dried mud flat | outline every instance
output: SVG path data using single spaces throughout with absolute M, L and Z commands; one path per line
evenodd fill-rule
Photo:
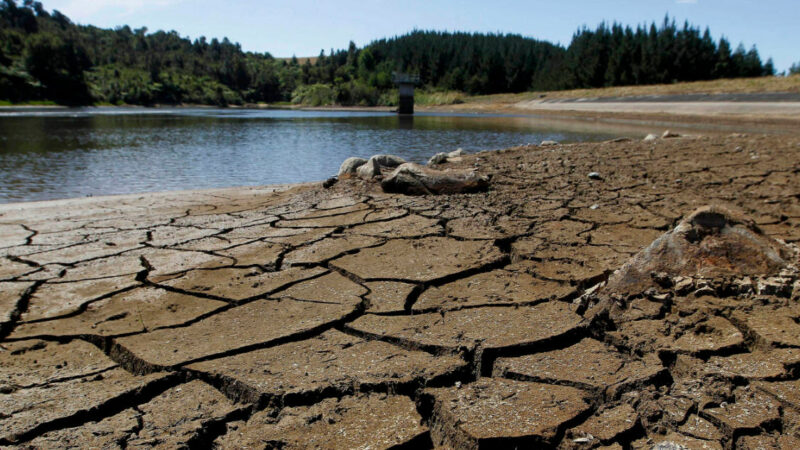
M 493 177 L 489 193 L 416 197 L 382 194 L 378 184 L 346 179 L 329 188 L 302 186 L 279 192 L 245 189 L 138 196 L 3 207 L 0 220 L 0 447 L 430 448 L 525 447 L 592 448 L 800 448 L 800 315 L 796 244 L 800 241 L 800 138 L 736 135 L 516 148 L 467 156 L 448 167 L 474 167 Z M 711 204 L 733 211 L 742 221 L 716 208 L 690 216 L 696 208 Z

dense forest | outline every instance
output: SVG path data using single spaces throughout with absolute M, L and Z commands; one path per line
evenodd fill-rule
M 584 28 L 575 33 L 568 48 L 517 35 L 415 31 L 402 36 L 375 41 L 361 49 L 352 43 L 347 49 L 323 51 L 314 60 L 278 59 L 267 53 L 244 52 L 238 43 L 201 37 L 193 41 L 173 31 L 148 32 L 146 28 L 132 30 L 126 26 L 112 30 L 76 24 L 58 11 L 47 12 L 39 1 L 0 0 L 0 99 L 9 102 L 51 101 L 71 105 L 94 104 L 230 104 L 290 102 L 307 104 L 392 105 L 397 101 L 391 74 L 401 72 L 419 75 L 424 89 L 483 94 L 661 83 L 768 75 L 775 74 L 771 61 L 763 63 L 755 47 L 747 51 L 741 44 L 734 50 L 727 39 L 712 40 L 710 32 L 687 24 L 678 27 L 673 20 L 634 29 L 616 24 L 602 24 L 593 30 Z

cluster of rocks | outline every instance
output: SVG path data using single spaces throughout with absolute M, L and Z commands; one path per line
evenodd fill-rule
M 490 177 L 479 174 L 473 169 L 462 169 L 436 170 L 429 167 L 449 162 L 460 162 L 462 157 L 466 153 L 461 149 L 448 153 L 438 153 L 429 160 L 427 167 L 414 163 L 407 162 L 402 158 L 392 155 L 375 155 L 367 159 L 355 157 L 347 158 L 342 164 L 339 170 L 338 179 L 347 179 L 356 177 L 368 181 L 381 181 L 381 186 L 386 193 L 398 193 L 410 195 L 429 195 L 482 192 L 488 190 Z

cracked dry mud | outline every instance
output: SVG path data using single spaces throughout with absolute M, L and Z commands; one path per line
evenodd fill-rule
M 0 209 L 0 448 L 98 447 L 411 448 L 545 447 L 564 448 L 797 448 L 800 443 L 800 293 L 797 246 L 800 235 L 800 138 L 738 135 L 518 148 L 467 156 L 444 167 L 476 169 L 493 177 L 490 192 L 469 195 L 409 196 L 384 194 L 378 184 L 344 179 L 329 189 L 305 184 L 288 189 L 250 188 L 90 199 L 6 206 Z

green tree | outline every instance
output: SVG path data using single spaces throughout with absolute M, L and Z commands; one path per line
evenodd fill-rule
M 38 33 L 30 38 L 27 42 L 24 55 L 25 67 L 31 75 L 41 81 L 46 97 L 57 101 L 70 104 L 77 104 L 86 103 L 90 98 L 87 85 L 84 76 L 84 71 L 90 67 L 90 63 L 83 48 L 69 40 L 65 41 L 59 36 L 48 33 Z

